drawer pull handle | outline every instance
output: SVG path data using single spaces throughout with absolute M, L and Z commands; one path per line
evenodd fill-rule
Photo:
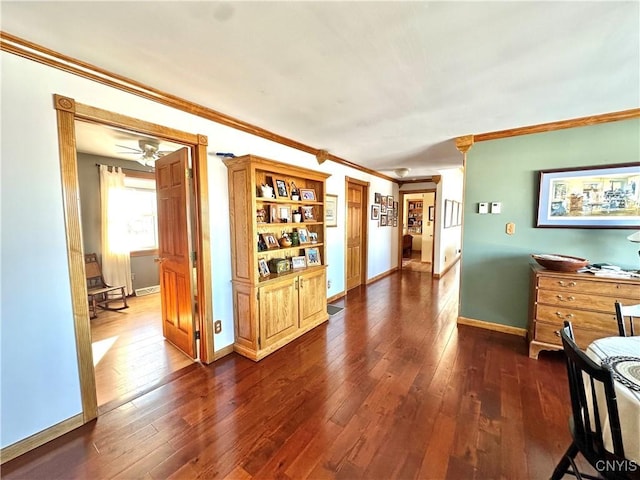
M 567 284 L 563 281 L 559 281 L 558 284 L 561 286 L 570 286 L 568 287 L 576 286 L 576 282 L 574 281 L 572 281 Z
M 565 300 L 564 299 L 563 295 L 558 295 L 560 294 L 556 295 L 557 299 L 559 299 L 561 301 Z M 575 297 L 571 296 L 569 296 L 568 298 L 567 296 L 567 301 L 571 301 L 575 300 Z
M 556 330 L 555 332 L 554 330 L 554 334 L 559 337 L 560 337 L 560 330 Z
M 558 317 L 566 319 L 570 319 L 574 317 L 574 314 L 566 314 L 566 315 L 558 311 L 557 310 L 556 314 Z

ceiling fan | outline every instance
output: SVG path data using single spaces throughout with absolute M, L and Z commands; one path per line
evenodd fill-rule
M 144 166 L 153 167 L 156 160 L 157 160 L 171 151 L 163 151 L 159 150 L 159 141 L 152 139 L 140 139 L 138 142 L 139 148 L 135 148 L 124 145 L 115 145 L 132 151 L 118 152 L 125 154 L 136 154 L 141 156 L 135 160 Z

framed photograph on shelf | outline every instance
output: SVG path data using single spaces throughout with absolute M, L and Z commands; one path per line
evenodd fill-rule
M 536 226 L 550 228 L 623 228 L 636 229 L 640 228 L 640 170 L 637 163 L 622 164 L 539 171 L 539 182 Z
M 380 206 L 375 204 L 371 206 L 371 220 L 378 220 L 380 215 Z
M 259 258 L 258 261 L 258 266 L 259 276 L 263 278 L 268 276 L 270 275 L 270 271 L 269 269 L 267 260 L 264 258 Z
M 326 227 L 337 227 L 337 202 L 338 196 L 331 194 L 326 194 L 325 205 L 325 223 Z
M 307 266 L 312 266 L 321 265 L 321 259 L 319 249 L 315 247 L 310 248 L 305 248 L 305 254 Z
M 284 223 L 286 223 L 291 221 L 291 206 L 286 205 L 288 206 L 278 206 L 277 209 L 279 222 Z
M 318 243 L 318 234 L 315 232 L 309 232 L 309 238 L 311 243 L 314 244 Z
M 374 203 L 379 205 L 381 202 L 381 194 L 379 193 L 375 193 L 374 196 Z
M 302 188 L 300 190 L 301 201 L 316 201 L 316 194 L 314 189 L 310 189 Z
M 279 248 L 279 244 L 274 234 L 270 233 L 262 233 L 261 236 L 262 240 L 269 250 L 273 249 L 277 249 Z
M 316 221 L 313 210 L 313 206 L 302 206 L 301 209 L 303 222 L 311 222 Z
M 292 257 L 292 269 L 306 268 L 306 257 L 304 256 L 294 256 L 296 257 Z
M 307 244 L 311 242 L 308 230 L 305 228 L 298 228 L 297 231 L 300 245 L 301 244 Z
M 274 184 L 275 182 L 274 189 L 276 198 L 289 199 L 288 191 L 288 187 L 286 182 L 284 179 L 276 178 Z

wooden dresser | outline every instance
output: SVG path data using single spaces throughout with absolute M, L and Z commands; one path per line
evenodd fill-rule
M 619 279 L 600 277 L 587 273 L 567 273 L 548 270 L 532 263 L 531 280 L 531 288 L 528 329 L 529 356 L 537 360 L 540 350 L 561 350 L 562 346 L 559 332 L 565 320 L 572 322 L 577 343 L 583 350 L 596 338 L 618 335 L 618 329 L 615 314 L 614 302 L 619 301 L 625 304 L 640 304 L 640 279 Z

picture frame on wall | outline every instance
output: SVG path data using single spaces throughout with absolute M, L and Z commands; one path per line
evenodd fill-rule
M 610 165 L 548 170 L 539 171 L 538 198 L 536 227 L 547 228 L 604 228 L 608 229 L 621 228 L 636 229 L 640 228 L 640 169 L 637 164 L 627 163 Z
M 387 199 L 387 205 L 389 208 L 393 208 L 394 202 L 394 197 L 392 196 L 388 196 Z
M 451 200 L 445 200 L 444 203 L 444 228 L 450 228 L 451 226 L 452 210 L 453 206 Z
M 461 226 L 462 224 L 462 219 L 463 207 L 462 203 L 458 203 L 457 217 L 456 221 L 456 225 Z
M 337 204 L 338 196 L 333 194 L 326 194 L 325 203 L 325 225 L 328 227 L 337 227 Z
M 386 214 L 384 215 L 380 215 L 380 226 L 387 226 L 388 218 Z
M 375 204 L 371 206 L 371 220 L 378 220 L 380 215 L 380 206 Z
M 430 221 L 434 221 L 434 214 L 435 210 L 434 206 L 429 206 L 428 209 L 428 220 Z
M 375 193 L 374 196 L 374 203 L 379 205 L 381 202 L 381 194 L 379 193 Z

